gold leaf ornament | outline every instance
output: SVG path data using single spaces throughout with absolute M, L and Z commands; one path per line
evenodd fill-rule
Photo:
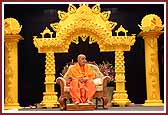
M 59 28 L 58 23 L 51 23 L 50 25 L 55 32 L 58 32 L 59 30 Z
M 115 22 L 109 21 L 107 25 L 107 26 L 111 32 L 113 29 L 114 29 L 117 24 L 117 22 Z
M 58 12 L 58 16 L 60 20 L 65 20 L 67 17 L 68 16 L 66 12 L 62 11 L 59 10 Z
M 110 17 L 111 11 L 105 11 L 101 13 L 101 16 L 103 20 L 107 21 Z
M 100 5 L 101 4 L 97 4 L 92 7 L 92 11 L 95 13 L 100 13 L 101 10 Z
M 68 11 L 70 14 L 75 13 L 77 9 L 76 8 L 74 5 L 70 4 L 69 3 Z

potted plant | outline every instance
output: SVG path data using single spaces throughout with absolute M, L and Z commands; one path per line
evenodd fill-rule
M 104 62 L 104 60 L 102 64 L 99 64 L 99 68 L 103 75 L 108 76 L 111 78 L 109 82 L 107 84 L 107 91 L 108 103 L 111 104 L 111 103 L 113 92 L 115 88 L 115 81 L 114 83 L 115 71 L 113 65 L 108 62 Z

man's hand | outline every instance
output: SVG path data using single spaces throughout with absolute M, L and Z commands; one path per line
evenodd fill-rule
M 88 81 L 88 78 L 79 78 L 79 81 L 82 83 L 84 83 Z
M 79 80 L 82 84 L 84 82 L 83 78 L 79 78 Z

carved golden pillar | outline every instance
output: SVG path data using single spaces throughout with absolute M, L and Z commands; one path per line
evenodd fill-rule
M 145 45 L 145 57 L 146 73 L 146 80 L 147 96 L 147 100 L 145 102 L 144 106 L 162 106 L 163 104 L 161 99 L 160 101 L 160 90 L 159 77 L 159 73 L 158 56 L 158 47 L 157 38 L 159 38 L 160 37 L 158 36 L 164 32 L 141 32 L 140 35 L 143 36 L 144 41 Z
M 144 106 L 163 106 L 162 100 L 160 100 L 160 91 L 159 74 L 158 56 L 158 45 L 157 40 L 159 37 L 163 32 L 161 31 L 163 28 L 162 22 L 160 18 L 160 17 L 156 16 L 158 15 L 152 14 L 148 14 L 150 15 L 146 15 L 142 20 L 141 25 L 143 26 L 139 26 L 142 31 L 141 33 L 140 31 L 140 35 L 143 37 L 145 46 L 145 58 L 146 76 L 146 80 L 147 96 L 147 100 L 145 100 Z
M 19 35 L 19 31 L 20 33 L 22 27 L 21 27 L 16 19 L 12 18 L 8 18 L 4 20 L 4 30 L 5 36 L 4 34 L 5 50 L 5 99 L 4 109 L 17 109 L 22 108 L 19 106 L 18 99 L 18 43 L 21 38 L 23 38 Z
M 5 109 L 15 109 L 13 108 L 19 109 L 20 107 L 18 101 L 18 45 L 19 39 L 22 37 L 19 35 L 5 35 Z
M 125 81 L 126 83 L 125 76 L 125 67 L 124 63 L 125 65 L 124 56 L 124 51 L 115 51 L 115 74 L 116 90 L 114 92 L 112 103 L 115 105 L 123 106 L 127 105 L 131 103 L 129 99 L 128 100 L 128 95 L 126 90 L 125 89 Z
M 37 36 L 34 36 L 34 39 L 33 39 L 35 47 L 39 48 L 38 49 L 38 53 L 46 53 L 46 58 L 45 73 L 46 75 L 44 85 L 45 83 L 45 92 L 43 93 L 44 97 L 43 95 L 43 101 L 39 104 L 41 104 L 41 106 L 50 108 L 51 107 L 58 107 L 59 103 L 58 101 L 57 92 L 55 92 L 55 83 L 56 85 L 55 78 L 55 72 L 56 74 L 55 65 L 55 58 L 54 54 L 56 49 L 59 49 L 56 47 L 57 45 L 56 41 L 57 42 L 60 43 L 60 41 L 58 42 L 57 39 L 53 38 L 52 37 L 53 32 L 52 32 L 46 27 L 44 31 L 41 33 L 42 37 L 43 38 L 37 38 Z M 43 37 L 47 34 L 51 35 L 50 36 L 50 38 L 45 38 Z
M 58 103 L 59 104 L 57 100 L 58 100 L 57 94 L 58 93 L 54 91 L 55 89 L 55 61 L 54 52 L 49 52 L 47 53 L 46 54 L 46 58 L 45 73 L 46 74 L 45 81 L 45 92 L 43 93 L 44 97 L 43 95 L 43 101 L 41 103 L 42 106 L 45 107 L 58 107 Z
M 111 43 L 111 50 L 112 48 L 115 52 L 115 81 L 114 81 L 116 84 L 116 90 L 114 92 L 113 98 L 111 102 L 111 103 L 115 105 L 124 106 L 129 104 L 132 102 L 128 99 L 128 95 L 126 90 L 125 89 L 125 81 L 126 83 L 125 76 L 125 67 L 124 63 L 125 65 L 124 56 L 124 51 L 130 51 L 132 45 L 134 45 L 135 41 L 135 34 L 132 34 L 132 36 L 127 36 L 127 34 L 128 30 L 124 30 L 126 29 L 121 25 L 115 32 L 116 32 L 117 36 L 112 36 L 112 39 L 110 39 L 109 43 Z M 119 36 L 120 31 L 125 33 L 125 36 Z

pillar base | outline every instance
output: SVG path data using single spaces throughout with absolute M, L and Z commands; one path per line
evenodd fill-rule
M 49 103 L 42 103 L 44 102 L 40 103 L 40 107 L 53 108 L 58 108 L 59 106 L 58 105 L 60 104 L 53 103 L 47 102 Z
M 114 91 L 113 99 L 112 99 L 111 103 L 114 105 L 125 106 L 131 104 L 131 102 L 128 98 L 128 94 L 126 92 L 128 91 L 124 90 L 126 91 Z
M 59 106 L 58 98 L 56 94 L 58 93 L 54 92 L 44 92 L 46 93 L 42 93 L 44 94 L 43 99 L 43 100 L 40 104 L 41 107 L 45 107 L 49 108 L 54 107 L 59 107 L 58 104 Z
M 114 99 L 110 102 L 114 105 L 125 106 L 131 104 L 131 101 L 128 99 Z
M 144 102 L 143 106 L 164 106 L 164 103 L 163 105 L 162 100 L 145 100 L 145 104 Z
M 19 106 L 19 103 L 14 103 L 12 104 L 5 104 L 4 106 L 4 110 L 17 109 L 21 109 L 23 108 Z

